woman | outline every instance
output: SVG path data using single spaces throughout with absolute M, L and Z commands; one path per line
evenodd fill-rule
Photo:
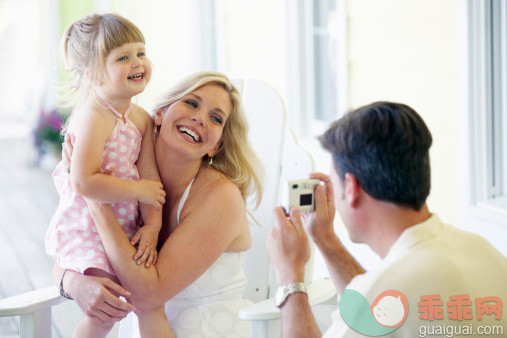
M 212 72 L 201 72 L 186 78 L 164 96 L 155 109 L 154 121 L 158 135 L 155 142 L 157 164 L 166 195 L 166 202 L 163 208 L 163 224 L 159 239 L 159 250 L 155 266 L 146 267 L 139 265 L 132 259 L 137 251 L 130 243 L 115 218 L 110 205 L 87 201 L 108 257 L 125 290 L 105 280 L 68 271 L 63 276 L 62 285 L 65 292 L 77 301 L 87 314 L 111 323 L 122 318 L 132 307 L 116 298 L 111 292 L 129 297 L 137 311 L 147 311 L 165 303 L 166 314 L 177 337 L 186 337 L 191 335 L 206 336 L 249 335 L 248 325 L 238 319 L 237 311 L 251 302 L 241 299 L 247 281 L 242 268 L 242 255 L 252 244 L 245 203 L 247 197 L 255 191 L 258 203 L 262 194 L 258 172 L 256 157 L 247 140 L 248 127 L 238 92 L 223 74 Z M 64 271 L 56 268 L 58 280 Z

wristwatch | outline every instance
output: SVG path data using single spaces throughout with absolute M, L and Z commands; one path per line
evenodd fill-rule
M 304 283 L 300 282 L 296 283 L 294 283 L 278 287 L 275 294 L 274 298 L 275 304 L 278 308 L 281 308 L 284 304 L 289 296 L 295 293 L 299 292 L 303 293 L 307 295 L 307 289 Z

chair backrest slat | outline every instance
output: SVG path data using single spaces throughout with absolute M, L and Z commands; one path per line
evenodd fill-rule
M 269 256 L 265 244 L 267 236 L 274 221 L 271 210 L 278 200 L 281 167 L 282 151 L 285 129 L 286 117 L 285 108 L 279 95 L 274 89 L 264 82 L 258 80 L 249 79 L 232 81 L 240 92 L 242 96 L 249 125 L 249 138 L 254 150 L 259 157 L 265 172 L 263 200 L 257 209 L 253 209 L 252 203 L 248 203 L 248 208 L 253 216 L 260 226 L 251 219 L 251 228 L 253 240 L 253 246 L 247 253 L 245 257 L 245 272 L 249 281 L 244 297 L 256 302 L 266 299 L 269 294 L 269 287 L 270 271 Z
M 286 113 L 284 103 L 277 91 L 263 81 L 251 79 L 245 80 L 241 79 L 232 81 L 241 93 L 250 129 L 249 138 L 253 148 L 259 157 L 264 168 L 265 174 L 263 199 L 258 209 L 254 210 L 249 202 L 248 207 L 253 216 L 260 223 L 260 227 L 252 222 L 253 247 L 246 253 L 244 266 L 248 281 L 245 298 L 258 302 L 273 296 L 276 285 L 274 274 L 271 267 L 266 246 L 266 240 L 271 228 L 274 224 L 272 209 L 281 202 L 281 189 L 286 189 L 286 180 L 307 178 L 309 173 L 314 170 L 313 160 L 310 154 L 300 147 L 294 134 L 286 125 Z M 310 282 L 313 271 L 313 264 L 308 264 L 306 282 Z

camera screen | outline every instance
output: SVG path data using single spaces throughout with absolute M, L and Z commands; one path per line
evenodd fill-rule
M 312 205 L 312 194 L 303 194 L 301 195 L 300 196 L 300 206 Z

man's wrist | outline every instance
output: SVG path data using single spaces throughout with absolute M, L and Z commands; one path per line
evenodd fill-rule
M 340 240 L 334 231 L 333 232 L 327 235 L 320 238 L 312 238 L 314 242 L 321 252 L 325 252 L 329 250 L 336 250 L 336 247 L 341 245 L 341 241 Z
M 297 293 L 304 293 L 307 297 L 307 289 L 304 282 L 295 282 L 297 283 L 292 283 L 285 285 L 279 286 L 276 291 L 274 300 L 275 304 L 278 308 L 282 308 L 284 304 L 286 304 L 287 299 L 291 296 Z
M 277 282 L 278 286 L 281 286 L 290 284 L 298 282 L 304 282 L 305 273 L 304 271 L 304 267 L 301 269 L 297 269 L 297 271 L 294 270 L 281 272 L 279 273 L 277 270 Z

